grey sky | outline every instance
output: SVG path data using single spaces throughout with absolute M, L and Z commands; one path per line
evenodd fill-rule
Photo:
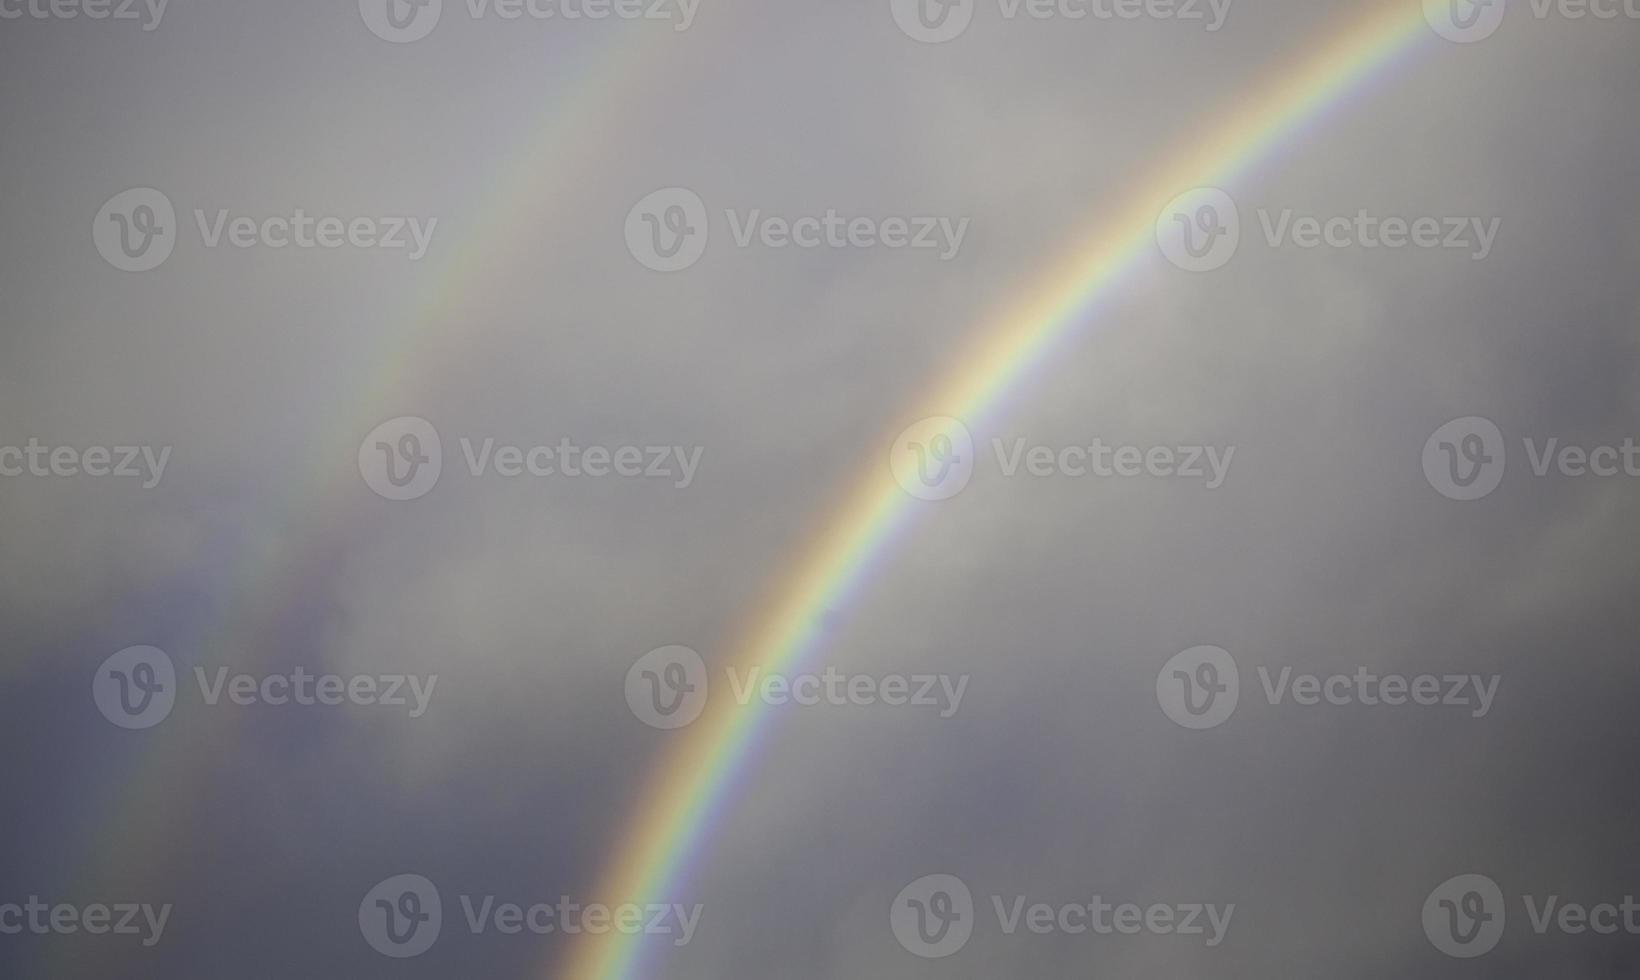
M 570 949 L 563 936 L 471 934 L 459 896 L 527 904 L 590 896 L 654 767 L 678 737 L 635 718 L 621 691 L 636 658 L 671 643 L 698 649 L 722 699 L 729 652 L 842 492 L 890 453 L 881 433 L 912 419 L 959 349 L 1156 170 L 1155 159 L 1235 106 L 1240 93 L 1358 16 L 1363 4 L 1236 2 L 1219 32 L 1172 20 L 1007 20 L 988 2 L 958 40 L 920 45 L 897 28 L 886 0 L 810 5 L 703 0 L 692 23 L 476 19 L 453 0 L 428 38 L 400 45 L 371 36 L 355 5 L 170 2 L 160 22 L 0 19 L 0 446 L 171 446 L 164 479 L 0 476 L 1 734 L 14 749 L 0 821 L 0 902 L 173 904 L 163 937 L 0 934 L 0 974 L 22 977 L 544 976 Z M 1640 891 L 1632 829 L 1636 477 L 1534 475 L 1524 439 L 1590 448 L 1638 439 L 1634 20 L 1570 20 L 1512 3 L 1502 30 L 1480 44 L 1424 43 L 1232 185 L 1243 239 L 1229 266 L 1190 275 L 1156 252 L 982 424 L 973 481 L 955 499 L 927 504 L 808 666 L 857 674 L 968 677 L 955 714 L 881 704 L 776 708 L 754 767 L 678 895 L 631 897 L 704 906 L 688 946 L 652 939 L 651 977 L 1147 977 L 1631 975 L 1635 936 L 1534 932 L 1525 899 L 1614 904 Z M 961 250 L 736 247 L 726 212 L 970 219 Z M 193 214 L 292 215 L 437 218 L 429 250 L 207 247 Z M 693 481 L 471 476 L 459 439 L 520 446 L 700 447 Z M 1003 476 L 991 440 L 1061 446 L 1235 447 L 1223 487 L 1163 477 Z M 1498 220 L 1492 251 L 1272 246 L 1259 211 Z M 1236 904 L 1222 944 L 1176 935 L 1006 935 L 992 906 L 1038 903 Z M 205 704 L 192 672 L 291 673 L 439 676 L 427 707 Z M 1498 676 L 1491 709 L 1268 703 L 1260 679 L 1293 673 Z M 400 415 L 430 419 L 444 442 L 440 484 L 415 502 L 381 500 L 361 477 L 356 451 L 371 427 Z M 384 959 L 360 936 L 359 902 L 380 880 L 408 871 L 436 882 L 445 906 L 440 939 L 420 957 Z M 156 728 L 126 732 L 98 714 L 91 681 L 109 655 L 137 644 L 162 648 L 177 666 L 177 706 Z M 712 239 L 691 269 L 656 274 L 629 255 L 622 224 L 642 196 L 686 186 L 706 203 Z M 950 959 L 922 959 L 897 943 L 889 913 L 902 887 L 935 872 L 961 877 L 975 898 L 973 937 Z M 1240 704 L 1219 728 L 1187 731 L 1159 707 L 1156 676 L 1171 656 L 1200 644 L 1225 648 L 1239 666 Z M 1441 955 L 1419 919 L 1435 887 L 1469 872 L 1494 878 L 1508 903 L 1503 941 L 1476 960 Z M 98 255 L 92 220 L 115 193 L 145 186 L 173 202 L 179 241 L 160 268 L 122 273 Z M 1509 450 L 1502 484 L 1478 501 L 1447 500 L 1419 464 L 1436 428 L 1468 415 L 1494 421 Z

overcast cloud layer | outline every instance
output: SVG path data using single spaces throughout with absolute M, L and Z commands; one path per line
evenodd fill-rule
M 960 352 L 1160 170 L 1157 160 L 1214 128 L 1247 92 L 1360 20 L 1369 2 L 1237 0 L 1217 31 L 1179 19 L 1009 18 L 990 0 L 958 38 L 925 44 L 897 25 L 889 0 L 812 4 L 708 0 L 659 20 L 474 17 L 460 0 L 418 41 L 356 4 L 171 0 L 158 20 L 63 18 L 42 0 L 0 0 L 0 687 L 0 735 L 11 748 L 0 810 L 0 976 L 27 978 L 537 977 L 559 975 L 575 937 L 471 928 L 465 906 L 623 900 L 701 908 L 690 935 L 646 935 L 644 976 L 677 978 L 1168 977 L 1627 977 L 1640 970 L 1639 860 L 1634 769 L 1640 448 L 1640 299 L 1637 10 L 1598 20 L 1513 2 L 1496 33 L 1472 44 L 1427 37 L 1231 183 L 1241 241 L 1227 265 L 1189 273 L 1158 247 L 971 432 L 971 480 L 949 500 L 921 501 L 853 603 L 832 610 L 807 672 L 869 677 L 876 703 L 774 704 L 750 769 L 672 895 L 598 896 L 599 879 L 656 768 L 691 730 L 655 727 L 624 695 L 639 657 L 674 644 L 699 652 L 715 700 L 736 697 L 732 655 L 844 493 L 890 456 Z M 737 244 L 740 221 L 843 216 L 935 220 L 936 248 Z M 1472 219 L 1458 248 L 1270 241 L 1314 218 L 1397 218 Z M 370 923 L 414 910 L 372 890 L 403 873 L 437 886 L 443 926 L 420 955 Z M 634 448 L 665 476 L 529 476 L 562 439 L 577 447 Z M 423 418 L 443 444 L 438 485 L 408 501 L 369 462 L 405 463 L 428 444 L 377 424 Z M 686 188 L 705 205 L 706 250 L 679 272 L 646 267 L 698 214 L 633 206 L 663 188 Z M 407 678 L 394 706 L 379 679 L 324 704 L 267 703 L 264 678 Z M 93 905 L 169 906 L 163 927 L 92 936 Z M 100 208 L 138 187 L 164 195 L 169 258 L 142 272 L 148 197 Z M 265 219 L 299 210 L 313 246 L 269 247 Z M 469 472 L 486 441 L 519 448 L 520 476 Z M 132 646 L 161 650 L 176 674 L 160 693 L 137 661 L 109 659 Z M 1229 915 L 1216 932 L 1178 934 L 1193 905 Z M 1201 714 L 1201 687 L 1235 673 L 1240 693 Z M 318 217 L 376 221 L 322 247 Z M 892 677 L 935 703 L 883 704 Z M 1199 446 L 1204 475 L 1163 474 Z M 402 217 L 404 248 L 368 246 Z M 135 475 L 100 477 L 132 446 Z

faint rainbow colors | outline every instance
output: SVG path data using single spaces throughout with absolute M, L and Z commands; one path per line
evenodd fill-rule
M 1376 2 L 1348 26 L 1274 73 L 1221 116 L 1209 133 L 1162 160 L 1156 175 L 1128 195 L 1125 210 L 1095 231 L 1080 247 L 1059 258 L 1014 310 L 982 329 L 928 394 L 912 403 L 898 421 L 946 415 L 974 425 L 995 412 L 1033 365 L 1091 317 L 1129 273 L 1154 254 L 1156 221 L 1166 203 L 1191 188 L 1231 183 L 1282 146 L 1288 136 L 1376 78 L 1397 56 L 1434 37 L 1417 2 Z M 756 699 L 743 706 L 717 697 L 662 759 L 595 889 L 599 897 L 620 902 L 672 901 L 687 882 L 719 814 L 732 800 L 770 714 Z M 869 453 L 861 478 L 817 535 L 800 551 L 790 571 L 745 630 L 732 661 L 738 669 L 760 666 L 768 673 L 791 672 L 820 644 L 827 615 L 847 606 L 892 549 L 891 544 L 928 505 L 910 496 L 892 477 L 886 456 L 892 432 Z M 643 937 L 611 933 L 583 936 L 570 951 L 561 975 L 578 980 L 628 980 L 642 975 Z

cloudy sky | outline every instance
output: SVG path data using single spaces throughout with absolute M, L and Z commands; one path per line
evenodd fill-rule
M 1441 39 L 1413 0 L 1238 1 L 1203 18 L 1085 16 L 996 0 L 923 9 L 940 41 L 889 0 L 614 4 L 657 16 L 586 18 L 583 0 L 501 4 L 316 3 L 174 0 L 162 7 L 0 1 L 0 733 L 11 748 L 0 806 L 0 974 L 25 978 L 572 977 L 588 937 L 565 935 L 559 902 L 662 905 L 630 976 L 683 978 L 1633 976 L 1639 960 L 1640 843 L 1633 832 L 1640 442 L 1640 186 L 1634 181 L 1637 8 L 1604 19 L 1518 1 L 1467 44 Z M 1203 272 L 1161 238 L 966 430 L 961 481 L 928 494 L 948 430 L 893 433 L 959 407 L 929 401 L 979 337 L 1038 299 L 1044 276 L 1150 194 L 1167 164 L 1387 3 L 1413 27 L 1399 53 L 1223 182 L 1235 213 L 1180 210 L 1186 233 L 1237 222 L 1234 256 Z M 608 877 L 678 752 L 725 711 L 758 712 L 754 751 L 664 893 L 607 895 Z M 909 473 L 896 530 L 800 665 L 759 660 L 748 645 L 856 488 Z M 643 709 L 642 656 L 679 645 L 698 653 L 706 716 L 674 729 Z M 794 680 L 831 672 L 845 694 L 799 705 L 763 688 L 734 704 L 750 662 Z M 429 907 L 404 874 L 437 888 L 437 934 L 398 920 Z M 802 248 L 786 236 L 830 212 L 846 230 Z M 550 927 L 499 929 L 509 903 Z M 438 455 L 437 485 L 416 485 L 416 459 Z M 675 661 L 649 662 L 658 704 Z

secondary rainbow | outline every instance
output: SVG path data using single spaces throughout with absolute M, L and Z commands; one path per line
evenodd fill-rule
M 1053 346 L 1089 320 L 1127 274 L 1154 256 L 1156 221 L 1165 205 L 1180 193 L 1202 186 L 1231 184 L 1282 145 L 1289 136 L 1380 74 L 1397 57 L 1434 37 L 1416 0 L 1374 3 L 1368 12 L 1265 81 L 1221 115 L 1206 138 L 1193 141 L 1164 161 L 1157 175 L 1127 195 L 1125 209 L 1063 258 L 1028 291 L 1025 303 L 982 330 L 929 395 L 912 404 L 872 454 L 865 472 L 812 541 L 737 646 L 736 666 L 781 673 L 796 670 L 821 641 L 828 611 L 846 607 L 915 515 L 937 505 L 911 498 L 892 477 L 886 455 L 900 426 L 915 419 L 944 416 L 979 425 L 1000 407 L 1003 398 Z M 727 698 L 716 698 L 661 761 L 596 888 L 599 899 L 615 902 L 679 901 L 717 815 L 733 798 L 737 780 L 748 768 L 769 712 L 755 701 L 742 706 Z M 642 938 L 612 933 L 585 936 L 570 950 L 561 975 L 577 980 L 621 980 L 642 975 Z
M 378 422 L 410 410 L 408 402 L 453 353 L 481 340 L 466 305 L 485 290 L 488 264 L 504 272 L 528 255 L 532 221 L 543 221 L 615 144 L 619 125 L 660 70 L 682 71 L 676 60 L 663 56 L 674 33 L 669 30 L 627 31 L 598 43 L 588 40 L 558 54 L 566 60 L 564 97 L 547 102 L 529 127 L 527 141 L 494 165 L 490 174 L 472 179 L 475 207 L 464 222 L 470 230 L 418 295 L 405 297 L 407 312 L 390 332 L 356 332 L 358 339 L 338 375 L 352 390 L 337 418 L 307 436 L 315 466 L 301 478 L 269 495 L 277 517 L 300 529 L 271 538 L 235 539 L 211 545 L 216 555 L 207 574 L 231 582 L 218 615 L 190 624 L 164 645 L 180 659 L 179 675 L 196 656 L 218 659 L 267 626 L 267 595 L 293 596 L 350 541 L 346 531 L 358 507 L 371 505 L 352 462 L 358 440 Z M 163 869 L 188 866 L 180 854 L 190 841 L 174 829 L 189 819 L 208 788 L 210 775 L 233 762 L 236 737 L 212 742 L 196 738 L 173 722 L 146 733 L 133 764 L 120 769 L 112 762 L 94 783 L 97 796 L 84 809 L 107 817 L 84 824 L 76 879 L 79 892 L 116 893 L 150 887 Z M 44 974 L 67 973 L 66 947 L 55 947 L 39 959 Z M 254 663 L 233 663 L 235 670 L 254 670 Z M 130 642 L 154 642 L 152 637 L 134 637 Z

